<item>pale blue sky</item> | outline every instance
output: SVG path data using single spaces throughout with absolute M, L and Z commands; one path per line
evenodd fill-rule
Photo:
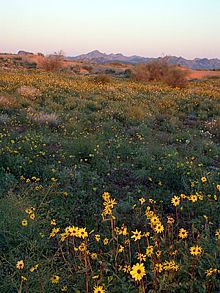
M 158 56 L 165 55 L 174 55 L 189 58 L 199 57 L 220 58 L 220 0 L 77 0 L 5 0 L 0 2 L 0 52 L 16 52 L 20 49 L 36 52 L 52 53 L 61 49 L 68 55 L 76 55 L 96 49 L 108 53 L 116 53 L 120 52 L 126 55 Z

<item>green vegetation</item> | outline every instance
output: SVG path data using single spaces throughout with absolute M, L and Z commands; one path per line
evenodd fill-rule
M 36 71 L 0 72 L 0 273 L 0 292 L 118 292 L 206 292 L 215 292 L 220 288 L 219 275 L 219 244 L 220 239 L 219 220 L 220 208 L 219 204 L 220 182 L 219 156 L 220 152 L 220 80 L 192 81 L 183 89 L 173 88 L 156 82 L 146 83 L 135 82 L 128 79 L 101 76 L 97 78 L 72 76 L 67 74 L 48 73 Z

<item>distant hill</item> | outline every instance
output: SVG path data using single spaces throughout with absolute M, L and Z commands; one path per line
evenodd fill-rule
M 119 53 L 117 54 L 109 54 L 103 53 L 97 50 L 95 50 L 86 54 L 79 55 L 75 57 L 67 57 L 70 59 L 80 61 L 89 61 L 97 63 L 104 63 L 115 62 L 134 63 L 140 63 L 153 60 L 153 58 L 147 58 L 134 55 L 135 56 L 124 56 L 124 55 Z
M 92 51 L 86 54 L 79 55 L 75 57 L 68 57 L 69 60 L 84 61 L 97 63 L 101 63 L 118 62 L 135 64 L 142 63 L 148 63 L 154 60 L 158 60 L 162 58 L 161 57 L 157 58 L 148 58 L 134 55 L 132 56 L 123 56 L 125 55 L 119 53 L 117 54 L 109 54 L 103 53 L 97 50 Z M 175 64 L 194 69 L 210 69 L 208 70 L 220 69 L 220 59 L 215 58 L 215 59 L 200 58 L 196 58 L 192 60 L 188 60 L 182 57 L 170 56 L 166 56 L 167 62 L 170 64 Z
M 35 55 L 31 52 L 29 52 L 21 50 L 20 51 L 19 50 L 17 54 L 20 55 Z

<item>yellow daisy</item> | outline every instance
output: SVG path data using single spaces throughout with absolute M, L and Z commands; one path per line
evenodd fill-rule
M 51 283 L 55 284 L 59 283 L 60 279 L 61 278 L 57 275 L 52 275 L 50 278 Z
M 132 270 L 131 269 L 130 273 L 132 277 L 135 281 L 139 281 L 144 277 L 142 276 L 146 275 L 144 264 L 142 262 L 141 264 L 137 263 L 136 265 L 133 265 Z
M 95 286 L 93 292 L 94 293 L 105 293 L 104 287 L 102 286 Z
M 184 239 L 188 237 L 188 233 L 185 229 L 181 228 L 179 231 L 179 237 L 182 239 Z

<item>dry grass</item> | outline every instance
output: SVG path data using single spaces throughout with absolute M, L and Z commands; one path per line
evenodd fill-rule
M 54 127 L 58 125 L 59 123 L 58 115 L 56 113 L 52 113 L 38 112 L 36 111 L 32 108 L 28 108 L 27 113 L 28 118 L 32 121 L 36 123 L 41 125 L 45 125 L 45 124 L 49 126 Z
M 16 107 L 16 103 L 10 98 L 5 96 L 0 96 L 0 108 L 9 109 L 7 108 L 12 108 Z
M 34 100 L 39 97 L 41 96 L 41 91 L 38 89 L 32 86 L 21 86 L 17 91 L 19 95 L 21 95 L 23 97 L 28 98 L 32 100 Z
M 144 108 L 140 105 L 132 105 L 134 106 L 129 106 L 126 110 L 126 117 L 133 120 L 144 120 L 145 116 L 146 112 L 145 114 Z

